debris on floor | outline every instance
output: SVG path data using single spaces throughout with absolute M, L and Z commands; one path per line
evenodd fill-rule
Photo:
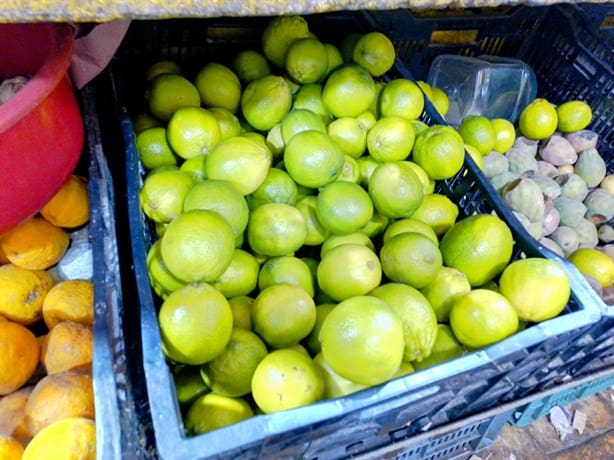
M 576 410 L 574 414 L 573 420 L 572 423 L 572 427 L 577 430 L 579 434 L 583 434 L 583 432 L 586 426 L 587 419 L 587 415 L 583 412 L 579 410 Z
M 564 409 L 558 406 L 553 406 L 550 412 L 549 417 L 550 422 L 555 429 L 561 440 L 564 441 L 567 436 L 573 432 L 573 429 L 571 425 L 570 419 Z

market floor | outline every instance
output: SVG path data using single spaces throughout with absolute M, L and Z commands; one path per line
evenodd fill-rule
M 507 424 L 494 443 L 488 448 L 477 453 L 469 460 L 614 460 L 614 388 L 609 388 L 594 395 L 571 404 L 563 409 L 573 418 L 577 411 L 586 416 L 586 423 L 581 433 L 574 429 L 571 433 L 564 437 L 559 434 L 550 420 L 549 416 L 543 416 L 527 426 L 519 427 Z

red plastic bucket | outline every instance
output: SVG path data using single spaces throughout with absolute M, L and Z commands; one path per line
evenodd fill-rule
M 31 79 L 5 104 L 0 105 L 0 236 L 36 213 L 56 192 L 74 170 L 79 159 L 83 143 L 83 125 L 80 110 L 67 73 L 73 53 L 74 43 L 72 26 L 65 24 L 34 23 L 30 24 L 0 24 L 0 79 L 25 76 Z

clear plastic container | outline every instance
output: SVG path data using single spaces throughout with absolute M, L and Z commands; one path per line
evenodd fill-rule
M 471 57 L 452 55 L 440 55 L 433 60 L 428 77 L 428 83 L 445 91 L 449 99 L 449 110 L 445 117 L 446 121 L 457 127 L 465 116 L 472 115 L 481 115 L 491 118 L 504 118 L 516 122 L 523 108 L 536 97 L 537 85 L 535 74 L 529 65 L 517 59 L 486 55 Z

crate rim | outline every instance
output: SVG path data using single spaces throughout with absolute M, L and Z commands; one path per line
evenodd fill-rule
M 430 436 L 442 434 L 453 431 L 459 430 L 467 425 L 479 422 L 481 420 L 506 412 L 510 413 L 510 420 L 512 419 L 514 412 L 533 402 L 569 389 L 574 389 L 580 386 L 591 382 L 595 380 L 609 376 L 614 376 L 614 367 L 610 367 L 594 374 L 570 381 L 510 402 L 505 403 L 499 406 L 441 426 L 417 436 L 400 441 L 397 444 L 399 448 L 412 445 L 419 442 L 428 440 Z M 391 446 L 386 446 L 355 458 L 360 460 L 375 459 L 380 459 L 382 453 L 387 452 Z

